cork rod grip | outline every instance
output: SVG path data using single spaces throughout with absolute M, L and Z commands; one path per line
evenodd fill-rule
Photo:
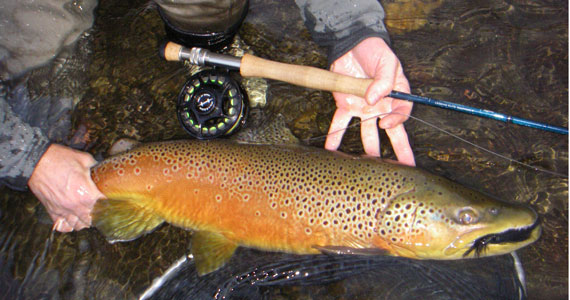
M 179 61 L 181 60 L 179 56 L 179 54 L 183 46 L 180 45 L 172 42 L 168 42 L 159 47 L 159 51 L 160 51 L 159 55 L 168 61 Z
M 365 79 L 352 77 L 313 67 L 296 65 L 276 62 L 260 58 L 246 53 L 241 60 L 240 74 L 245 77 L 259 77 L 277 80 L 300 86 L 321 90 L 344 93 L 364 97 L 368 86 L 374 81 L 371 79 Z

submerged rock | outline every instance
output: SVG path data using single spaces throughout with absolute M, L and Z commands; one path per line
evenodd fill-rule
M 46 63 L 57 55 L 63 47 L 71 45 L 81 34 L 92 26 L 94 19 L 93 11 L 97 4 L 96 0 L 67 1 L 53 0 L 38 1 L 28 0 L 24 1 L 16 0 L 4 0 L 0 12 L 0 18 L 2 22 L 0 29 L 0 76 L 10 78 L 20 75 L 30 69 Z

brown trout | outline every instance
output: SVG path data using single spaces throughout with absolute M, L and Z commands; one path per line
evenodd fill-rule
M 300 254 L 330 253 L 349 254 L 382 254 L 421 259 L 454 259 L 505 254 L 536 241 L 541 232 L 536 213 L 528 207 L 499 201 L 419 169 L 396 164 L 369 157 L 355 157 L 312 147 L 241 144 L 228 141 L 209 141 L 187 140 L 145 144 L 105 160 L 92 169 L 92 178 L 106 198 L 98 200 L 92 213 L 93 223 L 111 242 L 133 240 L 165 222 L 194 232 L 191 249 L 199 274 L 206 274 L 224 265 L 238 246 Z

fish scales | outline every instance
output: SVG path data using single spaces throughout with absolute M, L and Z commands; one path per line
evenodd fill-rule
M 416 258 L 458 259 L 476 249 L 474 255 L 480 255 L 483 249 L 492 249 L 492 254 L 501 254 L 536 240 L 540 232 L 536 222 L 536 214 L 529 208 L 503 203 L 421 170 L 368 157 L 356 157 L 311 147 L 241 144 L 229 141 L 171 141 L 145 144 L 103 161 L 92 169 L 92 178 L 107 199 L 98 200 L 92 215 L 95 225 L 112 241 L 130 240 L 150 231 L 164 221 L 182 228 L 197 231 L 195 252 L 207 257 L 209 252 L 222 253 L 200 272 L 206 273 L 219 267 L 228 259 L 238 245 L 267 250 L 304 254 L 325 252 L 359 254 L 380 253 Z M 525 234 L 509 234 L 508 245 L 497 236 L 513 228 Z M 209 244 L 203 249 L 199 244 Z
M 149 144 L 114 158 L 94 168 L 93 179 L 107 197 L 122 193 L 121 185 L 128 186 L 131 193 L 139 193 L 155 200 L 147 203 L 166 220 L 174 225 L 186 228 L 227 232 L 230 227 L 232 233 L 228 237 L 246 245 L 300 253 L 319 253 L 313 245 L 345 244 L 373 247 L 372 241 L 377 216 L 386 208 L 391 195 L 395 195 L 406 188 L 406 176 L 391 168 L 364 160 L 352 165 L 353 158 L 317 150 L 307 152 L 306 148 L 283 146 L 279 152 L 270 147 L 229 143 L 211 142 L 188 143 L 173 142 L 163 145 Z M 158 182 L 177 182 L 161 188 Z

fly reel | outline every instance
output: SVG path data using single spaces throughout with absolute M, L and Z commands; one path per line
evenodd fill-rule
M 229 73 L 220 71 L 210 70 L 206 70 L 193 75 L 186 83 L 182 89 L 178 98 L 177 116 L 180 122 L 186 131 L 192 136 L 199 139 L 210 139 L 230 135 L 238 130 L 244 124 L 247 115 L 248 107 L 244 98 L 244 94 L 237 82 L 230 77 Z

